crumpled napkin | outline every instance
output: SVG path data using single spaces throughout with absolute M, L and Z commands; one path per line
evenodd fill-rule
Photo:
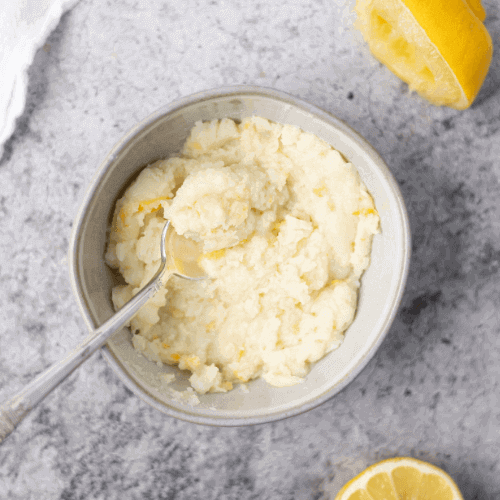
M 63 13 L 74 6 L 78 0 L 3 0 L 0 12 L 0 158 L 2 157 L 4 144 L 14 131 L 16 119 L 22 114 L 25 106 L 28 78 L 27 73 L 37 51 L 57 25 Z

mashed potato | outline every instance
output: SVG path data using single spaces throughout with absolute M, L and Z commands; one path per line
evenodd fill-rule
M 378 232 L 379 218 L 372 199 L 354 167 L 329 145 L 313 135 L 292 126 L 273 123 L 258 117 L 251 117 L 238 124 L 229 119 L 195 124 L 180 156 L 157 162 L 145 168 L 117 204 L 106 258 L 109 265 L 119 269 L 127 284 L 113 289 L 113 302 L 118 309 L 144 286 L 157 271 L 160 261 L 160 235 L 166 219 L 170 219 L 177 233 L 203 243 L 201 263 L 211 279 L 195 282 L 173 277 L 131 321 L 134 347 L 152 361 L 174 365 L 191 371 L 190 384 L 199 393 L 229 391 L 233 385 L 261 377 L 274 386 L 286 386 L 302 382 L 310 365 L 341 344 L 345 332 L 354 318 L 361 275 L 369 264 L 372 236 Z

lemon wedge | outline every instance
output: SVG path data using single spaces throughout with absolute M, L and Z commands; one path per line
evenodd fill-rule
M 441 469 L 431 464 L 410 457 L 402 457 L 381 461 L 369 467 L 345 485 L 334 500 L 464 500 L 452 478 Z
M 375 57 L 419 94 L 435 105 L 446 105 L 456 109 L 465 109 L 471 105 L 482 85 L 490 66 L 493 50 L 492 40 L 482 21 L 486 15 L 480 0 L 357 0 L 356 9 L 358 19 L 356 25 L 363 35 Z

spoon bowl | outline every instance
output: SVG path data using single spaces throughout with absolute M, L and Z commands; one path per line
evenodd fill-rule
M 161 243 L 161 253 L 162 263 L 166 263 L 167 269 L 171 269 L 174 275 L 187 279 L 194 280 L 198 280 L 207 278 L 206 274 L 202 267 L 198 264 L 202 253 L 201 244 L 178 234 L 168 220 L 162 232 Z M 170 262 L 167 256 L 171 256 Z

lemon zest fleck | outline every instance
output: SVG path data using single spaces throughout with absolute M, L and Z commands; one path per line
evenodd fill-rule
M 221 258 L 225 255 L 226 251 L 225 247 L 221 249 L 206 253 L 201 255 L 200 259 L 217 260 Z
M 172 197 L 158 197 L 151 199 L 147 200 L 143 200 L 139 203 L 138 208 L 138 212 L 142 212 L 147 204 L 148 205 L 158 202 L 166 201 L 172 199 Z M 156 207 L 150 211 L 156 211 L 163 207 L 161 205 L 157 207 Z
M 378 215 L 378 213 L 375 209 L 369 208 L 363 208 L 365 209 L 358 210 L 352 213 L 352 215 L 358 216 L 359 215 L 365 216 L 372 215 Z
M 327 188 L 324 183 L 319 187 L 314 189 L 313 188 L 313 193 L 319 197 L 323 197 L 326 192 L 327 192 Z

